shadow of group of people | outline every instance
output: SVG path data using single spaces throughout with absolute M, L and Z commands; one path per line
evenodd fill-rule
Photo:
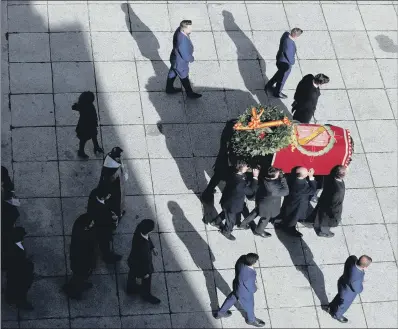
M 266 72 L 261 71 L 266 69 L 264 62 L 252 41 L 240 28 L 236 23 L 232 13 L 223 10 L 224 22 L 227 27 L 226 32 L 236 46 L 237 62 L 240 73 L 247 90 L 232 90 L 236 98 L 248 101 L 247 105 L 259 103 L 277 106 L 281 110 L 288 116 L 292 116 L 280 99 L 276 98 L 269 98 L 263 89 L 256 89 L 252 87 L 250 70 L 246 67 L 247 63 L 245 53 L 249 52 L 257 54 L 257 58 L 249 61 L 252 63 L 256 62 L 261 74 L 265 79 L 264 83 L 267 82 Z M 166 76 L 169 69 L 162 59 L 159 53 L 160 45 L 155 35 L 150 29 L 136 14 L 129 4 L 122 4 L 122 9 L 126 15 L 126 23 L 131 34 L 135 40 L 142 55 L 149 60 L 154 71 L 154 75 L 146 82 L 145 89 L 150 90 L 159 83 L 166 82 Z M 228 172 L 224 169 L 228 167 L 228 143 L 232 134 L 235 119 L 231 118 L 226 124 L 221 135 L 218 154 L 214 166 L 214 176 L 211 169 L 198 173 L 205 186 L 206 180 L 206 174 L 212 177 L 207 188 L 208 195 L 213 195 L 213 190 L 219 185 L 220 181 L 224 181 Z M 183 221 L 190 232 L 197 232 L 197 239 L 207 246 L 212 262 L 214 262 L 214 256 L 209 245 L 199 234 L 185 216 L 183 211 L 176 201 L 169 201 L 168 206 L 173 216 L 173 222 L 178 236 L 183 241 L 196 265 L 204 271 L 206 267 L 197 256 L 197 250 L 192 250 L 192 246 L 185 241 L 186 237 L 177 229 Z M 181 177 L 187 188 L 191 189 L 190 176 L 186 171 L 186 167 L 181 165 L 183 161 L 176 152 L 179 141 L 172 136 L 172 132 L 160 129 L 166 141 L 167 148 L 179 167 Z M 327 303 L 327 298 L 324 285 L 318 283 L 323 281 L 323 273 L 312 259 L 308 259 L 307 263 L 315 267 L 318 278 L 316 285 L 309 277 L 307 266 L 301 266 L 297 267 L 308 280 L 322 304 Z M 292 237 L 278 231 L 276 235 L 289 252 L 293 264 L 298 264 L 297 253 L 293 248 L 293 244 L 289 242 Z M 214 198 L 202 203 L 205 222 L 218 215 L 214 203 Z M 214 274 L 217 278 L 217 286 L 226 297 L 231 291 L 228 284 L 213 265 Z M 149 98 L 156 110 L 163 108 L 162 101 L 153 93 L 149 92 Z M 167 117 L 163 118 L 164 113 L 159 110 L 160 121 L 158 123 L 158 129 L 167 123 Z M 208 92 L 222 89 L 227 92 L 229 89 L 221 88 L 215 89 L 201 86 L 201 91 Z M 206 284 L 210 292 L 215 282 L 208 282 L 213 279 L 206 276 Z M 136 32 L 129 27 L 132 20 L 135 25 L 140 26 L 140 32 Z M 302 249 L 310 250 L 305 241 L 301 239 Z M 212 310 L 216 309 L 217 301 L 212 301 Z M 145 39 L 139 34 L 146 32 Z M 198 110 L 197 115 L 200 115 L 200 104 Z M 202 251 L 207 254 L 207 249 Z

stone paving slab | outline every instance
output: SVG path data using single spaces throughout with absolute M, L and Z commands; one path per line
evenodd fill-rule
M 21 216 L 18 221 L 28 232 L 25 245 L 35 264 L 35 279 L 28 296 L 36 306 L 33 312 L 19 312 L 2 300 L 2 328 L 237 328 L 249 328 L 240 311 L 234 308 L 231 318 L 216 321 L 211 314 L 230 293 L 236 259 L 243 253 L 256 252 L 261 257 L 256 267 L 259 290 L 255 297 L 256 316 L 264 320 L 267 327 L 355 328 L 395 327 L 397 319 L 397 178 L 396 173 L 397 151 L 397 5 L 396 1 L 169 1 L 2 1 L 2 32 L 1 40 L 2 114 L 2 165 L 6 165 L 15 181 L 16 194 L 21 198 Z M 327 241 L 317 237 L 312 229 L 300 226 L 303 239 L 290 238 L 270 225 L 271 239 L 255 238 L 250 231 L 235 230 L 236 242 L 227 241 L 215 228 L 202 223 L 203 211 L 199 196 L 210 179 L 224 123 L 240 114 L 247 106 L 259 103 L 279 106 L 289 117 L 295 88 L 304 75 L 322 73 L 330 77 L 330 83 L 323 87 L 315 115 L 316 122 L 333 124 L 350 130 L 355 143 L 355 152 L 347 179 L 342 226 L 334 229 L 335 237 Z M 92 278 L 94 286 L 80 302 L 67 299 L 60 289 L 70 274 L 69 262 L 70 235 L 75 219 L 86 211 L 87 197 L 98 182 L 103 156 L 94 154 L 91 141 L 87 143 L 88 162 L 77 158 L 78 141 L 74 130 L 79 116 L 71 107 L 85 90 L 94 91 L 99 118 L 98 140 L 107 153 L 116 144 L 125 150 L 125 165 L 130 177 L 126 184 L 126 212 L 114 236 L 112 248 L 123 256 L 121 263 L 113 267 L 100 260 Z M 160 254 L 155 259 L 152 292 L 162 300 L 160 305 L 148 305 L 137 296 L 128 296 L 125 291 L 128 269 L 126 262 L 137 223 L 146 217 L 158 221 L 152 239 Z M 193 19 L 194 62 L 189 66 L 193 89 L 204 93 L 200 100 L 189 100 L 184 93 L 169 95 L 164 93 L 172 36 L 181 19 Z M 365 253 L 373 257 L 374 263 L 366 272 L 364 290 L 346 314 L 350 321 L 343 326 L 321 310 L 320 305 L 333 299 L 347 255 Z M 297 26 L 305 31 L 297 41 L 296 63 L 285 86 L 287 100 L 279 100 L 263 92 L 264 84 L 276 73 L 275 57 L 280 37 L 285 30 Z M 214 213 L 221 211 L 219 201 L 224 183 L 216 188 Z

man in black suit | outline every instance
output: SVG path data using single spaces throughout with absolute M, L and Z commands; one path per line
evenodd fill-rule
M 23 240 L 26 233 L 25 229 L 21 227 L 16 227 L 12 230 L 11 237 L 12 244 L 9 249 L 9 260 L 6 275 L 7 279 L 6 296 L 7 303 L 14 304 L 19 308 L 26 310 L 33 310 L 33 307 L 31 303 L 27 301 L 27 294 L 33 282 L 34 272 L 34 266 L 31 260 L 27 257 L 25 249 L 23 245 Z
M 152 254 L 156 256 L 159 255 L 153 244 L 149 235 L 155 228 L 155 224 L 153 220 L 145 219 L 139 223 L 134 233 L 132 244 L 132 248 L 128 260 L 129 272 L 127 286 L 127 293 L 130 294 L 139 293 L 144 300 L 152 304 L 159 304 L 160 300 L 151 294 L 151 283 L 152 273 L 154 272 L 154 268 L 152 260 Z
M 317 184 L 314 178 L 314 169 L 309 169 L 302 167 L 298 167 L 295 171 L 295 176 L 292 175 L 288 182 L 289 188 L 289 195 L 284 198 L 282 209 L 282 222 L 279 227 L 285 230 L 290 235 L 298 237 L 302 237 L 302 233 L 297 230 L 296 227 L 298 221 L 307 218 L 307 214 L 310 200 L 316 192 Z
M 293 119 L 298 121 L 302 123 L 309 123 L 315 112 L 319 96 L 320 96 L 320 86 L 325 84 L 330 81 L 329 77 L 321 73 L 316 75 L 315 77 L 311 74 L 306 75 L 299 83 L 296 89 L 292 106 Z
M 266 176 L 259 186 L 256 196 L 256 207 L 240 225 L 241 228 L 248 229 L 251 222 L 259 215 L 261 218 L 253 234 L 266 238 L 271 236 L 271 234 L 264 231 L 270 220 L 275 218 L 280 214 L 281 202 L 281 197 L 287 196 L 290 193 L 286 179 L 283 174 L 282 170 L 271 166 L 268 170 Z
M 330 231 L 330 227 L 337 227 L 341 221 L 345 191 L 345 184 L 343 179 L 345 178 L 347 172 L 347 168 L 341 165 L 340 165 L 333 168 L 329 176 L 326 178 L 323 190 L 316 207 L 311 216 L 314 221 L 314 228 L 318 236 L 323 237 L 333 237 L 334 233 Z
M 107 263 L 114 263 L 120 260 L 121 256 L 111 251 L 111 245 L 114 227 L 114 222 L 118 219 L 117 215 L 112 212 L 106 201 L 109 200 L 110 196 L 109 190 L 106 185 L 101 184 L 91 192 L 88 201 L 87 212 L 94 222 L 96 229 L 96 234 L 100 251 L 101 251 L 103 260 Z
M 246 323 L 256 327 L 262 327 L 266 324 L 261 320 L 255 317 L 254 310 L 254 294 L 257 290 L 256 273 L 254 266 L 260 256 L 254 253 L 249 253 L 249 254 L 241 256 L 236 263 L 235 268 L 235 277 L 233 281 L 233 291 L 228 296 L 219 310 L 213 314 L 216 319 L 218 319 L 231 316 L 233 314 L 229 310 L 238 300 L 239 302 L 246 313 Z
M 339 279 L 337 284 L 338 292 L 334 299 L 325 309 L 325 310 L 329 312 L 333 318 L 342 323 L 347 323 L 348 319 L 342 315 L 348 310 L 358 294 L 362 293 L 365 271 L 369 267 L 372 262 L 372 258 L 366 255 L 362 255 L 359 259 L 354 255 L 350 255 L 347 259 L 345 263 L 343 275 Z
M 295 63 L 296 48 L 295 41 L 304 31 L 299 28 L 293 28 L 290 33 L 286 32 L 281 36 L 280 42 L 279 49 L 277 53 L 276 60 L 277 71 L 274 75 L 268 82 L 265 87 L 266 92 L 269 89 L 273 90 L 274 97 L 281 98 L 288 98 L 282 91 L 284 85 L 291 71 L 292 67 Z M 276 88 L 274 89 L 272 88 L 276 82 Z
M 239 161 L 236 167 L 235 172 L 228 180 L 222 195 L 220 202 L 223 212 L 216 217 L 210 224 L 214 226 L 220 226 L 223 220 L 223 216 L 225 216 L 225 225 L 222 227 L 220 232 L 229 240 L 237 240 L 232 234 L 233 228 L 237 220 L 244 208 L 245 200 L 246 196 L 250 196 L 254 195 L 257 189 L 259 169 L 253 169 L 253 180 L 249 186 L 246 179 L 246 173 L 249 167 L 245 162 Z
M 92 284 L 87 281 L 93 270 L 96 266 L 96 246 L 97 242 L 93 219 L 87 214 L 83 214 L 76 220 L 73 226 L 70 248 L 70 267 L 73 273 L 73 275 L 68 284 L 64 285 L 64 290 L 68 295 L 70 297 L 76 299 L 81 299 L 81 295 L 84 290 L 92 287 Z

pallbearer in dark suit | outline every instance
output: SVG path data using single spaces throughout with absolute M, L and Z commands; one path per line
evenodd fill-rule
M 295 171 L 295 176 L 292 175 L 288 182 L 289 188 L 289 195 L 284 198 L 282 209 L 282 222 L 279 227 L 285 230 L 288 234 L 299 237 L 303 236 L 296 228 L 297 222 L 307 218 L 310 199 L 316 192 L 317 185 L 313 175 L 314 175 L 314 171 L 312 168 L 308 170 L 303 167 L 298 167 Z
M 224 302 L 221 308 L 214 315 L 217 319 L 230 316 L 233 314 L 229 310 L 238 300 L 239 302 L 246 313 L 246 323 L 258 327 L 262 327 L 266 324 L 261 320 L 255 317 L 254 310 L 254 294 L 257 290 L 256 273 L 254 266 L 258 259 L 258 255 L 254 253 L 248 253 L 250 254 L 240 256 L 235 266 L 235 277 L 233 281 L 233 290 Z
M 193 45 L 190 39 L 190 34 L 192 31 L 192 20 L 183 20 L 175 32 L 173 38 L 173 50 L 171 51 L 170 58 L 171 67 L 168 74 L 166 89 L 166 93 L 170 94 L 180 92 L 181 89 L 174 88 L 173 84 L 176 77 L 178 76 L 189 98 L 198 98 L 203 95 L 193 92 L 189 79 L 189 64 L 194 61 L 193 53 L 194 49 Z
M 349 322 L 347 318 L 343 316 L 355 299 L 358 294 L 362 293 L 365 270 L 369 267 L 373 260 L 367 255 L 362 255 L 359 259 L 353 255 L 346 260 L 343 275 L 339 279 L 337 284 L 338 292 L 333 300 L 326 309 L 332 316 L 332 317 L 340 322 L 344 323 Z
M 325 75 L 321 73 L 316 75 L 315 77 L 311 74 L 306 75 L 299 83 L 296 89 L 292 106 L 293 119 L 298 121 L 302 123 L 309 123 L 311 120 L 315 112 L 319 96 L 320 96 L 320 86 L 328 83 L 330 79 Z
M 27 301 L 27 294 L 33 282 L 34 272 L 34 266 L 31 260 L 27 257 L 25 249 L 23 245 L 23 240 L 26 233 L 25 229 L 21 227 L 15 227 L 11 233 L 11 238 L 12 244 L 9 249 L 9 261 L 6 274 L 7 279 L 6 296 L 7 303 L 14 304 L 19 308 L 26 310 L 33 310 L 33 307 L 31 303 Z
M 228 179 L 221 198 L 220 202 L 223 212 L 216 217 L 210 224 L 214 226 L 220 226 L 225 215 L 225 224 L 220 231 L 227 239 L 232 240 L 236 239 L 232 234 L 233 228 L 237 220 L 238 216 L 240 216 L 244 208 L 245 200 L 246 196 L 252 196 L 256 193 L 259 170 L 257 169 L 253 169 L 253 181 L 248 185 L 246 178 L 246 173 L 249 167 L 246 163 L 239 161 L 236 167 L 235 173 Z
M 130 294 L 139 293 L 144 300 L 152 304 L 159 304 L 160 300 L 151 294 L 151 283 L 152 273 L 154 272 L 154 268 L 152 260 L 152 254 L 156 256 L 159 255 L 153 244 L 149 235 L 154 229 L 155 225 L 154 221 L 149 219 L 145 219 L 139 223 L 134 233 L 132 244 L 132 248 L 128 260 L 129 272 L 127 286 L 127 293 Z
M 318 236 L 323 237 L 333 237 L 334 233 L 330 231 L 330 227 L 337 227 L 341 221 L 345 191 L 345 184 L 343 180 L 346 176 L 347 168 L 341 165 L 340 165 L 333 168 L 330 175 L 326 178 L 323 190 L 318 202 L 318 203 L 311 216 L 314 221 L 314 228 Z
M 114 222 L 118 217 L 112 211 L 106 201 L 111 197 L 107 186 L 101 184 L 91 192 L 88 201 L 87 212 L 94 222 L 96 229 L 96 234 L 100 251 L 101 251 L 103 260 L 107 263 L 114 263 L 120 260 L 121 256 L 111 251 L 111 246 L 114 226 Z
M 291 71 L 292 67 L 295 63 L 295 59 L 296 49 L 295 40 L 304 32 L 299 28 L 293 28 L 290 33 L 286 32 L 281 36 L 280 42 L 279 49 L 277 53 L 276 60 L 277 71 L 274 75 L 268 82 L 265 87 L 265 90 L 269 89 L 273 90 L 273 95 L 278 98 L 288 98 L 282 91 L 284 85 Z M 276 82 L 276 87 L 274 90 L 273 88 Z
M 92 287 L 92 284 L 87 281 L 96 265 L 96 244 L 97 246 L 96 234 L 94 224 L 94 220 L 87 214 L 83 214 L 77 218 L 73 226 L 71 239 L 70 252 L 70 267 L 73 273 L 73 275 L 68 284 L 66 284 L 63 288 L 70 298 L 81 299 L 81 295 L 84 290 Z
M 256 208 L 241 223 L 240 228 L 249 229 L 249 225 L 258 215 L 261 217 L 257 226 L 253 234 L 266 238 L 271 236 L 271 234 L 264 231 L 270 220 L 275 219 L 280 214 L 281 204 L 281 198 L 289 194 L 289 188 L 286 179 L 283 174 L 282 170 L 271 166 L 268 168 L 266 176 L 262 182 L 260 182 L 256 197 Z

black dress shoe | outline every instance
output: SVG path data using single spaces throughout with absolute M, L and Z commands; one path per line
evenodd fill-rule
M 102 148 L 98 147 L 99 148 L 94 148 L 94 153 L 99 153 L 103 154 L 104 152 L 104 150 Z
M 333 232 L 325 233 L 321 232 L 317 232 L 317 235 L 320 237 L 330 238 L 334 237 L 334 233 Z
M 246 323 L 249 325 L 251 325 L 257 327 L 261 327 L 265 326 L 265 322 L 257 318 L 256 319 L 254 322 L 248 322 L 246 319 Z
M 216 319 L 227 318 L 231 316 L 232 316 L 232 312 L 229 310 L 224 314 L 220 314 L 219 312 L 215 312 L 213 313 L 213 317 Z
M 348 319 L 343 316 L 337 317 L 334 315 L 332 315 L 332 318 L 337 320 L 338 321 L 342 323 L 347 323 L 348 321 Z
M 156 297 L 152 295 L 144 295 L 143 294 L 142 299 L 152 304 L 157 305 L 155 304 L 160 304 L 161 300 Z
M 187 97 L 192 99 L 196 99 L 202 97 L 202 94 L 197 93 L 193 92 L 189 93 L 187 93 Z
M 78 156 L 84 159 L 88 159 L 90 157 L 83 151 L 84 152 L 78 151 L 78 152 Z
M 272 95 L 277 98 L 286 99 L 288 96 L 281 92 L 279 94 L 275 93 Z
M 254 231 L 254 235 L 260 236 L 264 238 L 270 237 L 273 235 L 269 233 L 264 231 L 265 232 L 258 233 L 260 232 Z
M 227 239 L 231 241 L 235 241 L 237 239 L 231 234 L 233 233 L 222 231 L 221 229 L 220 233 L 224 235 Z

